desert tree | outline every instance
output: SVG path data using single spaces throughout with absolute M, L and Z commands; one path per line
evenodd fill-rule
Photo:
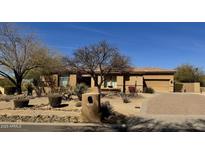
M 78 72 L 82 72 L 88 74 L 90 74 L 93 79 L 95 84 L 98 89 L 98 91 L 101 95 L 101 87 L 105 80 L 106 80 L 106 76 L 110 74 L 112 72 L 117 72 L 121 71 L 123 72 L 129 65 L 129 58 L 125 56 L 122 55 L 116 47 L 114 47 L 107 42 L 105 41 L 100 41 L 100 42 L 83 47 L 78 49 L 74 51 L 73 56 L 74 57 L 67 58 L 67 66 Z M 99 82 L 98 80 L 98 75 L 100 78 Z
M 20 31 L 14 24 L 6 23 L 1 23 L 0 26 L 0 67 L 1 67 L 0 71 L 0 75 L 10 80 L 16 87 L 17 93 L 20 94 L 22 93 L 21 85 L 23 80 L 30 71 L 41 66 L 41 65 L 46 62 L 42 59 L 45 58 L 40 54 L 45 50 L 35 38 L 32 34 L 25 33 L 21 32 Z
M 175 79 L 176 81 L 183 82 L 201 82 L 199 83 L 203 84 L 204 73 L 202 69 L 199 68 L 189 64 L 183 64 L 181 65 L 176 68 Z
M 63 64 L 62 61 L 62 57 L 56 50 L 55 52 L 50 49 L 46 49 L 41 51 L 40 52 L 36 58 L 38 63 L 41 64 L 40 67 L 33 69 L 27 74 L 25 78 L 27 79 L 31 79 L 33 86 L 36 92 L 37 96 L 41 97 L 42 92 L 45 92 L 44 86 L 49 86 L 53 92 L 54 89 L 55 91 L 56 85 L 56 79 L 55 79 L 50 75 L 56 72 L 61 72 L 62 69 L 62 71 L 65 69 Z M 44 77 L 44 78 L 42 81 L 42 77 Z

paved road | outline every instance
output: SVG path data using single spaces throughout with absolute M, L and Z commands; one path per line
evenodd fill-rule
M 178 115 L 205 115 L 205 97 L 204 95 L 196 94 L 189 94 L 167 93 L 163 93 L 154 97 L 145 103 L 143 107 L 146 114 L 155 114 L 159 115 L 159 114 Z
M 11 123 L 7 122 L 9 123 L 0 123 L 0 132 L 106 132 L 125 131 L 123 130 L 124 128 L 120 125 L 114 125 L 96 124 L 57 124 L 52 124 L 54 123 L 49 124 L 43 123 L 45 124 L 37 123 L 20 123 L 22 124 L 16 123 Z

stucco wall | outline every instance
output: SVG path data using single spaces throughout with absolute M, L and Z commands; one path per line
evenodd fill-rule
M 75 74 L 70 74 L 70 83 L 69 81 L 70 86 L 74 88 L 76 86 L 77 82 L 77 75 Z
M 4 93 L 4 88 L 2 87 L 0 87 L 0 90 L 3 95 Z
M 137 82 L 137 76 L 126 76 L 125 79 L 125 88 L 126 92 L 129 92 L 129 86 L 136 86 Z
M 123 91 L 123 83 L 124 77 L 122 76 L 117 76 L 117 88 L 118 88 L 122 89 L 120 90 Z
M 183 85 L 182 91 L 185 92 L 189 92 L 200 93 L 200 83 L 198 82 L 194 82 L 196 83 L 182 83 Z
M 136 87 L 138 92 L 143 92 L 143 76 L 137 76 L 137 78 Z

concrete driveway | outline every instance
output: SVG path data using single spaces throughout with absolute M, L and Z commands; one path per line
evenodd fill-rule
M 191 115 L 205 115 L 205 97 L 204 95 L 196 94 L 191 94 L 185 93 L 187 94 L 181 93 L 165 93 L 157 95 L 149 100 L 143 104 L 143 108 L 142 112 L 147 115 Z

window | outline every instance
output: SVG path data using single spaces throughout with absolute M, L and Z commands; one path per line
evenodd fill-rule
M 106 78 L 104 83 L 104 87 L 107 88 L 117 88 L 116 76 L 109 76 L 107 77 Z
M 67 87 L 69 83 L 69 77 L 67 76 L 62 76 L 64 77 L 60 77 L 59 80 L 59 85 L 62 87 Z

